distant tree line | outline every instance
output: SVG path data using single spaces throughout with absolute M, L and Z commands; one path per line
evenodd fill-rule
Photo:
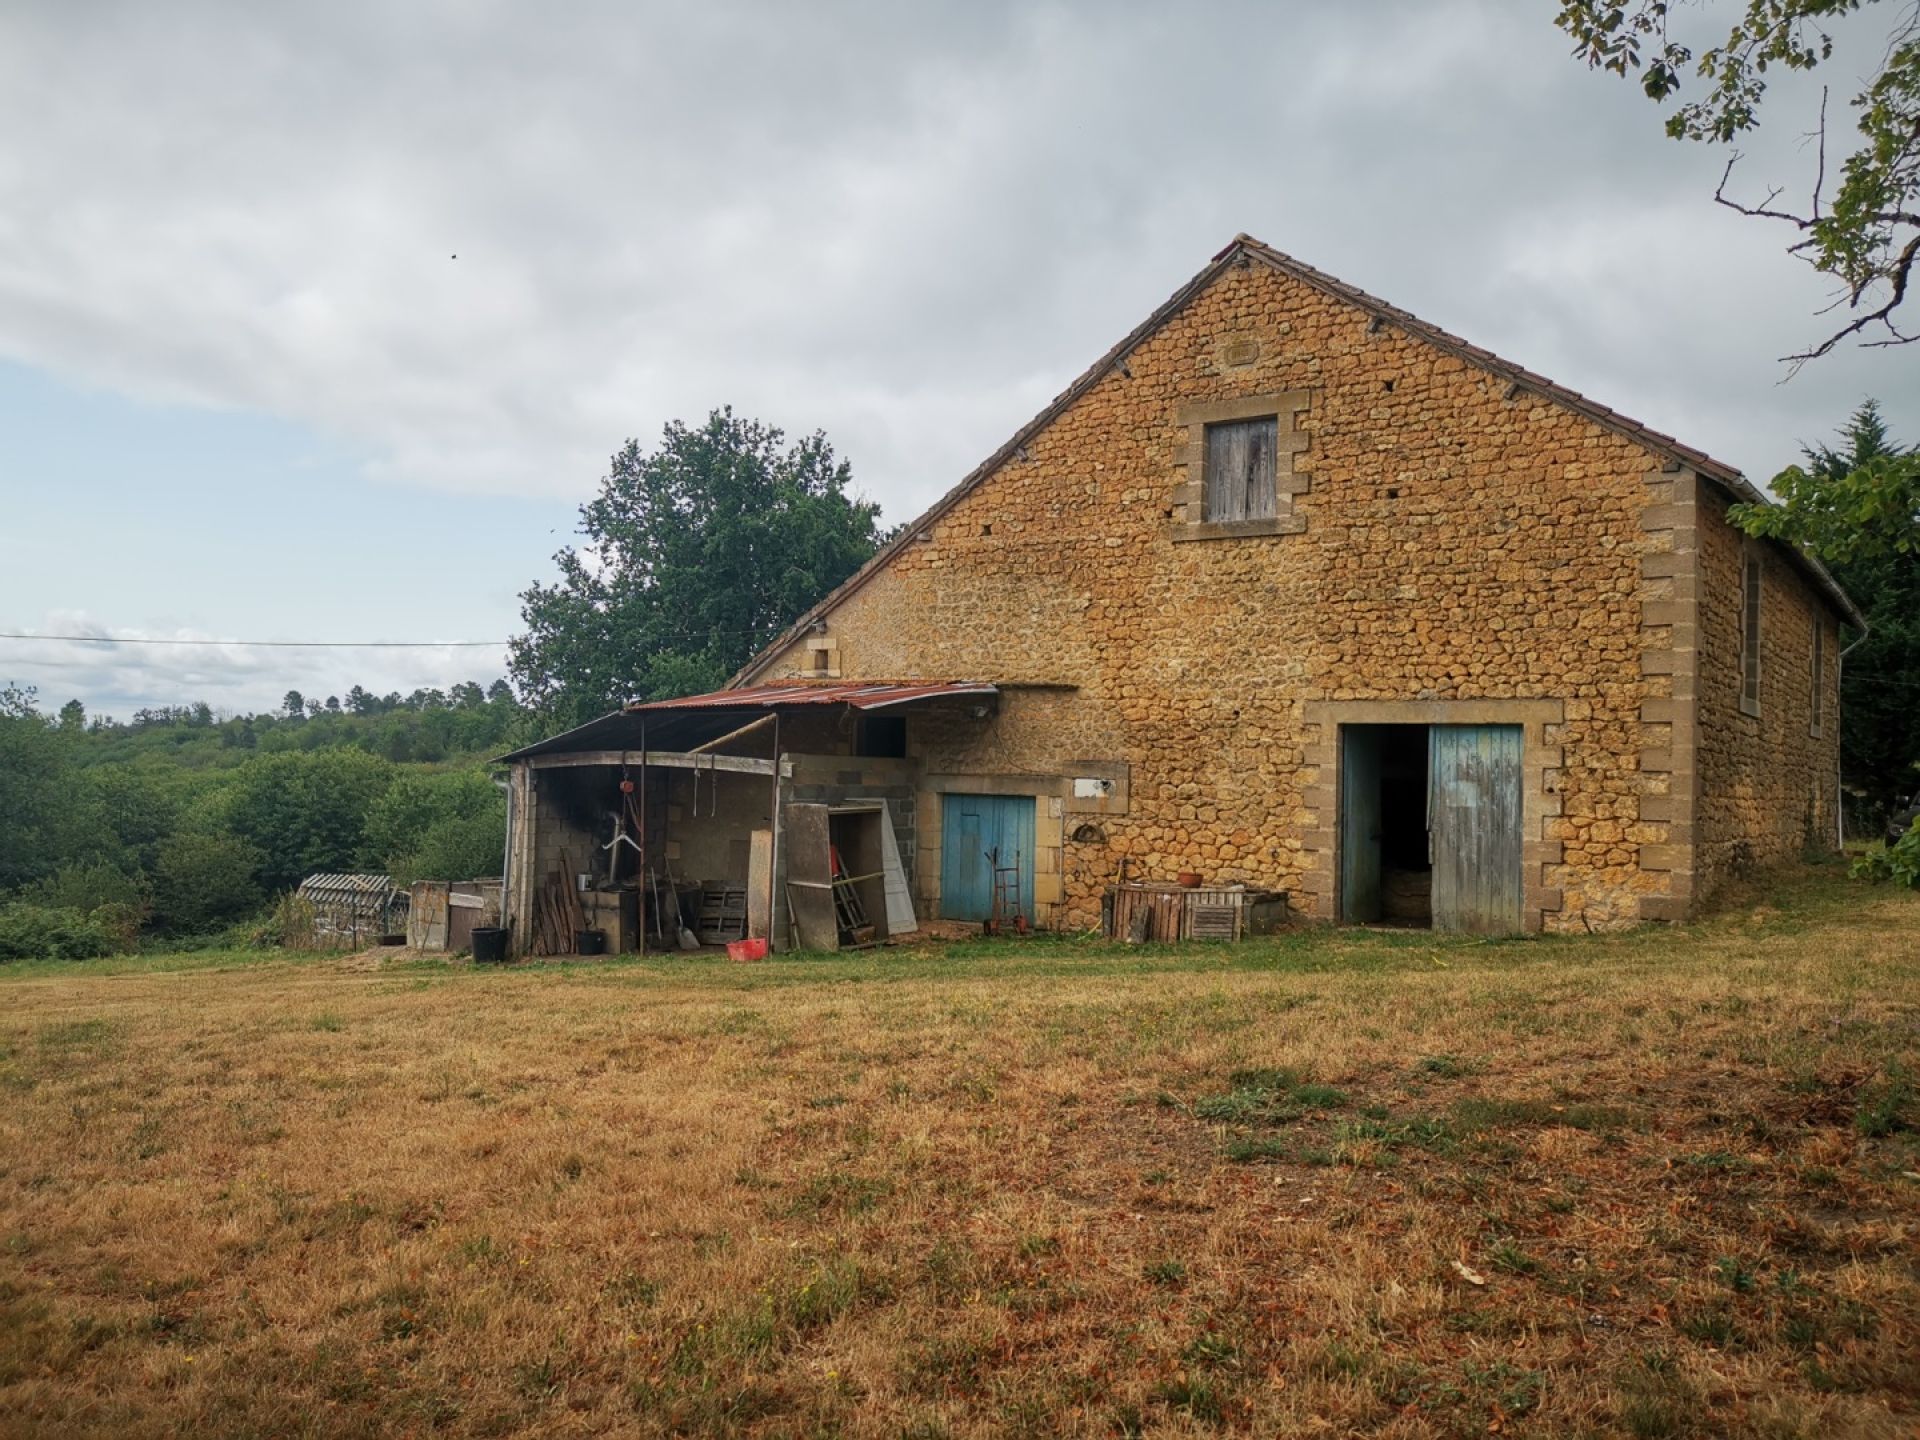
M 202 703 L 144 709 L 127 722 L 87 717 L 78 700 L 43 715 L 31 689 L 0 690 L 0 895 L 0 957 L 104 954 L 153 934 L 170 940 L 227 931 L 230 938 L 272 938 L 267 913 L 273 899 L 316 871 L 374 870 L 398 879 L 463 879 L 500 873 L 505 829 L 504 798 L 486 762 L 530 737 L 535 725 L 503 681 L 380 697 L 354 686 L 346 705 L 308 702 L 291 691 L 277 712 L 232 715 Z

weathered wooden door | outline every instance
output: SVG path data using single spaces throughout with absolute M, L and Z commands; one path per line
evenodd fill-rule
M 1000 866 L 1018 866 L 1020 898 L 1019 911 L 1031 921 L 1033 914 L 1035 803 L 1033 797 L 942 794 L 941 917 L 965 921 L 984 921 L 992 916 L 993 876 L 988 854 L 997 850 Z
M 1432 913 L 1434 929 L 1492 934 L 1517 932 L 1522 928 L 1521 799 L 1522 731 L 1518 725 L 1434 725 L 1429 730 L 1429 825 L 1432 862 Z
M 1350 923 L 1378 922 L 1382 915 L 1381 895 L 1382 861 L 1381 761 L 1379 729 L 1372 726 L 1343 726 L 1340 731 L 1340 832 L 1338 838 L 1340 865 L 1340 919 Z

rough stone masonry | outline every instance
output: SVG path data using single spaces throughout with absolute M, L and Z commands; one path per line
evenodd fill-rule
M 1781 547 L 1746 541 L 1724 518 L 1745 482 L 1724 466 L 1243 237 L 994 458 L 737 677 L 739 684 L 808 675 L 824 652 L 844 679 L 990 679 L 1004 689 L 990 722 L 914 720 L 908 752 L 920 768 L 916 884 L 922 905 L 937 904 L 941 789 L 987 782 L 1041 801 L 1035 894 L 1043 924 L 1092 925 L 1125 857 L 1133 875 L 1170 880 L 1178 870 L 1287 890 L 1306 914 L 1333 917 L 1337 725 L 1349 723 L 1510 723 L 1525 726 L 1523 866 L 1527 928 L 1598 929 L 1683 916 L 1729 874 L 1832 841 L 1837 763 L 1839 632 L 1847 603 L 1817 567 Z M 1208 422 L 1276 416 L 1278 515 L 1213 527 L 1198 512 L 1200 439 Z M 1742 709 L 1745 556 L 1761 559 L 1759 705 Z M 1071 781 L 1099 766 L 1123 783 L 1090 823 L 1077 823 Z

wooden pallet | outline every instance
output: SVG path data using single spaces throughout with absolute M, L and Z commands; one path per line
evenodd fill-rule
M 695 930 L 702 944 L 718 945 L 746 938 L 747 922 L 747 887 L 729 885 L 703 890 L 699 920 Z

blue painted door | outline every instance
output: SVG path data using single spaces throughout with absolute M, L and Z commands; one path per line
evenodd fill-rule
M 1434 725 L 1429 730 L 1429 835 L 1432 858 L 1432 917 L 1434 929 L 1493 934 L 1518 932 L 1522 928 L 1521 799 L 1522 734 L 1519 725 Z
M 939 914 L 944 918 L 966 921 L 984 921 L 992 915 L 993 879 L 990 852 L 997 852 L 997 865 L 1017 868 L 1019 881 L 1019 912 L 1033 920 L 1035 804 L 1033 797 L 942 794 L 941 888 Z

